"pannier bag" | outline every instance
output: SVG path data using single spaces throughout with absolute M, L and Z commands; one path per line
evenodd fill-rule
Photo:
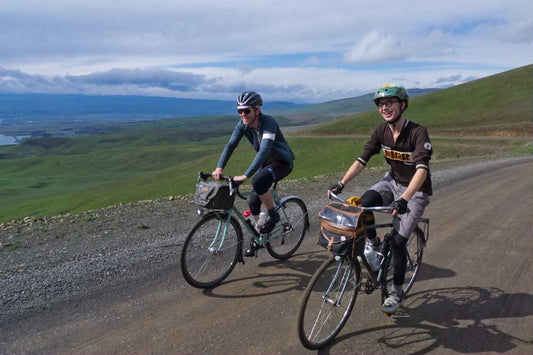
M 348 255 L 351 257 L 361 254 L 364 248 L 366 233 L 364 224 L 362 223 L 363 211 L 360 207 L 340 202 L 331 202 L 323 207 L 319 213 L 320 227 L 318 244 L 330 251 L 339 255 Z
M 201 181 L 197 184 L 194 199 L 194 203 L 208 209 L 231 209 L 235 199 L 235 194 L 230 195 L 229 185 L 218 181 Z

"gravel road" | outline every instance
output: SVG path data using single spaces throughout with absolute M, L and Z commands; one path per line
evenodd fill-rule
M 10 321 L 31 313 L 44 311 L 58 302 L 97 292 L 117 283 L 133 281 L 175 262 L 179 254 L 179 248 L 187 232 L 197 220 L 190 195 L 113 206 L 76 215 L 66 215 L 40 219 L 32 218 L 0 224 L 0 329 Z M 470 160 L 437 162 L 431 167 L 434 186 L 450 184 L 464 176 L 531 159 L 531 156 L 476 161 Z M 325 202 L 325 191 L 328 185 L 340 178 L 341 174 L 286 182 L 279 185 L 280 194 L 296 194 L 303 198 L 307 205 L 311 216 L 315 216 L 319 209 Z M 374 168 L 366 171 L 346 188 L 345 195 L 360 194 L 371 184 L 383 175 L 385 168 Z

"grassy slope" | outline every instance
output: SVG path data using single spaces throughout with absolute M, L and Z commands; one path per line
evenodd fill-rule
M 531 118 L 532 120 L 533 65 L 521 68 L 422 96 L 411 100 L 410 105 L 404 116 L 429 128 L 431 135 L 460 135 L 479 134 L 507 136 L 531 136 L 532 132 Z M 368 134 L 381 119 L 377 111 L 373 110 L 340 119 L 300 133 L 306 135 L 326 134 L 330 135 L 341 134 Z
M 226 138 L 235 123 L 235 117 L 222 119 L 204 118 L 193 135 L 187 126 L 198 121 L 166 120 L 142 126 L 135 125 L 121 134 L 88 137 L 41 142 L 37 145 L 25 145 L 0 148 L 0 222 L 31 215 L 38 216 L 78 212 L 110 205 L 192 192 L 198 170 L 210 171 L 215 165 Z M 531 154 L 532 82 L 533 65 L 474 82 L 422 96 L 411 101 L 408 117 L 429 127 L 435 149 L 434 160 L 451 159 L 468 156 L 493 156 Z M 297 157 L 296 167 L 290 178 L 307 177 L 344 171 L 353 161 L 361 150 L 369 132 L 381 118 L 373 111 L 341 119 L 306 132 L 302 135 L 289 137 L 290 143 Z M 241 174 L 253 157 L 253 152 L 244 140 L 225 171 L 229 174 Z M 371 166 L 385 165 L 383 158 L 373 158 Z M 456 135 L 477 135 L 468 139 L 449 138 Z M 217 138 L 199 141 L 209 135 L 224 135 Z M 521 136 L 513 139 L 500 139 L 500 135 Z M 339 132 L 356 138 L 335 137 Z M 51 146 L 43 148 L 44 142 Z

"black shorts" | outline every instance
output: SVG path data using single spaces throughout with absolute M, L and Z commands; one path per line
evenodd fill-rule
M 284 161 L 274 161 L 266 164 L 255 174 L 252 180 L 252 186 L 256 194 L 261 195 L 265 193 L 269 190 L 273 183 L 282 179 L 289 175 L 293 168 L 292 165 Z

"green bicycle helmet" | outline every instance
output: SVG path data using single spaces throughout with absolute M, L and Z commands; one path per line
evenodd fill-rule
M 379 99 L 383 98 L 396 97 L 401 101 L 406 101 L 406 106 L 404 110 L 407 109 L 409 97 L 406 89 L 402 85 L 390 83 L 391 84 L 386 84 L 381 87 L 377 91 L 374 96 L 374 101 L 376 105 Z

